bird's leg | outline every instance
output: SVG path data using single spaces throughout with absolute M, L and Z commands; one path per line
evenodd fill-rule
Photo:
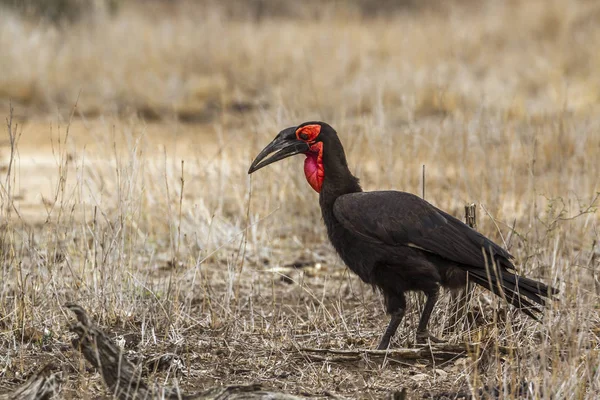
M 397 329 L 403 318 L 405 313 L 406 305 L 404 294 L 399 295 L 401 296 L 386 296 L 387 311 L 391 316 L 390 322 L 387 327 L 377 348 L 379 350 L 386 350 L 388 347 L 392 336 L 396 333 Z
M 395 333 L 398 327 L 402 320 L 405 313 L 405 309 L 399 309 L 391 315 L 391 319 L 385 331 L 383 336 L 377 349 L 380 350 L 385 350 L 388 348 L 390 341 L 392 337 Z
M 417 330 L 416 337 L 417 343 L 425 343 L 428 338 L 431 342 L 438 343 L 443 343 L 444 340 L 436 338 L 428 332 L 427 327 L 430 318 L 434 307 L 436 303 L 438 298 L 439 288 L 437 287 L 427 294 L 427 299 L 420 320 Z

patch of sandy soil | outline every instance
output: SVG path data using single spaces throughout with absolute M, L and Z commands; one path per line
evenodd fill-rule
M 71 121 L 58 123 L 52 120 L 34 119 L 15 124 L 14 128 L 17 133 L 17 142 L 13 167 L 16 171 L 13 192 L 14 207 L 23 223 L 36 225 L 46 221 L 49 213 L 56 203 L 62 176 L 69 178 L 64 180 L 65 193 L 72 193 L 80 182 L 76 176 L 87 173 L 102 175 L 114 170 L 116 163 L 135 148 L 143 149 L 147 158 L 170 160 L 180 160 L 214 157 L 220 150 L 218 134 L 212 125 L 192 125 L 154 122 L 146 123 L 140 121 L 86 120 L 76 118 Z M 8 172 L 11 150 L 8 135 L 3 135 L 0 145 L 0 172 L 4 175 Z

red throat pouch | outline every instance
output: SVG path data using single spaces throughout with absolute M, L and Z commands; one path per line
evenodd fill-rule
M 306 157 L 304 166 L 304 170 L 307 181 L 316 192 L 320 192 L 322 185 L 324 177 L 324 169 L 322 161 L 323 146 L 323 142 L 318 142 L 310 147 L 310 151 L 306 153 Z

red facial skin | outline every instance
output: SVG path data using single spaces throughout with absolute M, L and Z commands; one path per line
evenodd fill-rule
M 324 178 L 324 170 L 322 161 L 323 147 L 323 142 L 319 142 L 312 145 L 310 149 L 306 154 L 306 157 L 304 165 L 304 170 L 307 181 L 316 192 L 320 192 Z
M 321 126 L 317 124 L 312 125 L 307 125 L 300 128 L 296 132 L 297 139 L 307 142 L 310 146 L 310 150 L 305 153 L 306 157 L 304 166 L 304 170 L 307 181 L 316 192 L 320 192 L 324 178 L 324 169 L 322 160 L 323 152 L 323 142 L 314 142 L 321 130 Z

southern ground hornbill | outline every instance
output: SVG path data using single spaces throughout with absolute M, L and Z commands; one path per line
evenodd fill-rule
M 441 286 L 453 289 L 464 286 L 468 279 L 502 297 L 535 320 L 540 310 L 534 304 L 545 306 L 545 300 L 559 291 L 542 283 L 516 274 L 511 254 L 462 222 L 413 194 L 396 191 L 363 192 L 357 178 L 353 176 L 348 167 L 344 150 L 336 132 L 330 125 L 322 122 L 308 122 L 282 130 L 275 138 L 254 160 L 248 172 L 252 173 L 269 164 L 296 154 L 306 154 L 304 169 L 309 184 L 319 193 L 319 201 L 329 239 L 342 259 L 363 281 L 379 288 L 384 295 L 387 311 L 392 317 L 378 347 L 383 350 L 387 348 L 405 313 L 406 308 L 405 291 L 421 290 L 427 297 L 417 330 L 417 342 L 440 341 L 428 333 L 427 326 Z

